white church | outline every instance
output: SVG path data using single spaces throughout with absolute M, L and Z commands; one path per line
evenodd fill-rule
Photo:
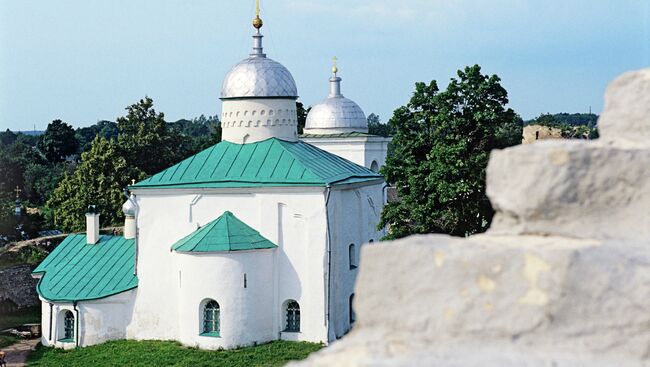
M 253 21 L 255 29 L 253 50 L 249 57 L 234 66 L 224 79 L 221 93 L 223 141 L 127 189 L 130 195 L 123 208 L 126 217 L 124 236 L 99 235 L 99 213 L 89 209 L 86 233 L 69 235 L 34 271 L 42 304 L 42 344 L 66 349 L 93 345 L 115 339 L 152 340 L 174 340 L 189 346 L 212 349 L 254 345 L 280 339 L 328 343 L 347 333 L 354 322 L 353 301 L 360 247 L 378 240 L 385 234 L 376 228 L 386 199 L 386 184 L 377 171 L 384 163 L 390 139 L 369 135 L 365 114 L 357 104 L 341 95 L 341 81 L 334 66 L 329 96 L 310 111 L 303 136 L 298 136 L 296 106 L 298 92 L 292 74 L 283 65 L 266 57 L 262 45 L 260 12 Z

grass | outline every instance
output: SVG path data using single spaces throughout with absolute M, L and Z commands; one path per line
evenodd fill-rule
M 0 335 L 0 349 L 4 348 L 8 346 L 12 345 L 18 341 L 18 339 L 12 336 L 6 336 Z
M 91 366 L 95 367 L 108 366 L 190 366 L 194 367 L 209 366 L 250 367 L 282 366 L 290 361 L 305 359 L 309 354 L 322 348 L 321 344 L 298 342 L 277 341 L 254 347 L 249 347 L 236 350 L 207 351 L 184 347 L 177 342 L 151 341 L 130 341 L 123 340 L 108 342 L 100 345 L 67 351 L 45 347 L 39 344 L 36 350 L 29 355 L 28 366 L 69 367 Z
M 4 330 L 10 328 L 30 323 L 40 323 L 41 319 L 41 310 L 40 305 L 36 307 L 30 307 L 8 315 L 0 314 L 0 330 Z

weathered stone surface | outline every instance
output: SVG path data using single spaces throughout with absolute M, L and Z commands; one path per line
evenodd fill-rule
M 19 308 L 38 306 L 40 303 L 36 290 L 37 280 L 31 277 L 32 266 L 28 265 L 21 265 L 0 270 L 0 302 L 5 301 L 9 301 L 14 304 Z
M 524 145 L 492 153 L 487 174 L 488 180 L 487 193 L 497 213 L 489 232 L 497 234 L 563 235 L 568 237 L 606 239 L 650 238 L 650 154 L 650 150 L 582 141 L 548 141 L 530 145 Z
M 357 324 L 353 332 L 306 364 L 318 366 L 338 365 L 355 366 L 396 365 L 485 366 L 486 359 L 492 361 L 494 366 L 546 366 L 580 366 L 579 361 L 589 361 L 590 366 L 613 365 L 611 361 L 629 361 L 630 365 L 647 356 L 650 345 L 650 253 L 645 246 L 621 246 L 615 243 L 553 237 L 481 235 L 465 240 L 443 236 L 432 235 L 415 237 L 385 245 L 365 248 L 356 296 Z
M 605 108 L 599 120 L 599 127 L 601 139 L 606 140 L 626 141 L 644 146 L 650 146 L 650 68 L 641 70 L 625 73 L 610 84 L 607 90 L 605 98 Z
M 347 337 L 295 366 L 486 366 L 503 367 L 528 366 L 541 367 L 650 366 L 650 200 L 650 74 L 649 70 L 626 74 L 612 83 L 607 93 L 606 110 L 600 122 L 602 140 L 594 142 L 555 141 L 517 147 L 493 153 L 488 170 L 488 194 L 498 213 L 488 234 L 461 239 L 438 235 L 421 236 L 364 248 L 355 298 L 357 325 Z

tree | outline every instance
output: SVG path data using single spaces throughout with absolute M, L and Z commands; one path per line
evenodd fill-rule
M 381 136 L 386 137 L 391 137 L 395 132 L 395 128 L 391 125 L 382 123 L 378 115 L 372 113 L 367 117 L 368 124 L 369 134 Z
M 417 82 L 415 92 L 408 104 L 397 109 L 389 123 L 396 129 L 393 141 L 393 154 L 387 157 L 387 164 L 381 171 L 389 182 L 396 186 L 401 201 L 389 203 L 382 212 L 380 227 L 389 226 L 388 238 L 398 238 L 417 233 L 445 233 L 457 236 L 463 236 L 487 230 L 494 213 L 485 192 L 485 175 L 490 150 L 503 148 L 520 143 L 522 134 L 522 121 L 514 111 L 505 107 L 508 102 L 507 91 L 501 86 L 499 77 L 482 75 L 480 66 L 476 65 L 458 72 L 458 79 L 453 78 L 445 91 L 440 92 L 435 80 L 428 84 Z
M 5 146 L 12 145 L 17 139 L 17 135 L 8 129 L 4 132 L 0 132 L 0 144 L 7 145 Z
M 153 107 L 153 99 L 146 97 L 137 103 L 126 108 L 127 116 L 118 118 L 117 122 L 119 131 L 118 144 L 130 166 L 139 168 L 149 176 L 161 171 L 191 155 L 191 139 L 183 136 L 176 131 L 169 128 L 164 119 L 164 114 L 156 112 Z
M 121 207 L 124 201 L 123 190 L 130 183 L 131 179 L 140 180 L 146 177 L 145 173 L 128 163 L 116 141 L 98 136 L 92 143 L 89 151 L 82 154 L 80 163 L 72 174 L 65 173 L 63 179 L 54 191 L 47 203 L 47 207 L 54 209 L 54 216 L 56 225 L 65 231 L 78 231 L 83 230 L 85 221 L 84 213 L 89 205 L 97 205 L 102 215 L 101 220 L 101 225 L 111 225 L 119 223 L 123 218 Z
M 311 106 L 307 109 L 304 108 L 304 104 L 303 103 L 298 101 L 297 103 L 296 101 L 297 122 L 298 128 L 298 133 L 299 135 L 303 134 L 308 114 L 311 109 Z
M 102 120 L 91 126 L 77 129 L 75 134 L 78 141 L 79 141 L 81 153 L 89 150 L 92 142 L 98 134 L 99 135 L 109 140 L 115 138 L 117 138 L 119 131 L 116 123 L 110 121 Z
M 44 154 L 49 162 L 56 163 L 64 161 L 69 156 L 76 154 L 78 150 L 79 144 L 76 138 L 74 129 L 69 125 L 59 120 L 55 120 L 49 124 L 42 138 L 40 145 L 41 150 Z

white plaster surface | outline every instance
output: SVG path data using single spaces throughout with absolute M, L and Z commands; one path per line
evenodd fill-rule
M 223 100 L 221 123 L 223 140 L 238 144 L 253 143 L 274 137 L 284 140 L 293 141 L 297 140 L 297 116 L 295 99 L 244 99 L 240 100 Z
M 385 165 L 388 148 L 391 138 L 387 138 L 375 136 L 369 137 L 358 137 L 336 138 L 328 137 L 310 138 L 301 138 L 301 140 L 328 152 L 335 154 L 364 167 L 371 169 L 374 161 L 379 168 Z
M 63 336 L 63 315 L 66 309 L 72 311 L 75 316 L 75 337 L 78 341 L 79 346 L 85 346 L 99 344 L 111 340 L 125 339 L 127 326 L 131 321 L 133 310 L 133 304 L 138 290 L 133 290 L 99 300 L 78 302 L 76 307 L 80 317 L 77 324 L 77 313 L 72 303 L 53 303 L 52 312 L 52 334 L 50 339 L 50 303 L 42 298 L 42 311 L 41 322 L 42 332 L 41 343 L 46 346 L 53 346 L 65 349 L 72 349 L 76 347 L 76 343 L 64 343 L 59 341 Z

